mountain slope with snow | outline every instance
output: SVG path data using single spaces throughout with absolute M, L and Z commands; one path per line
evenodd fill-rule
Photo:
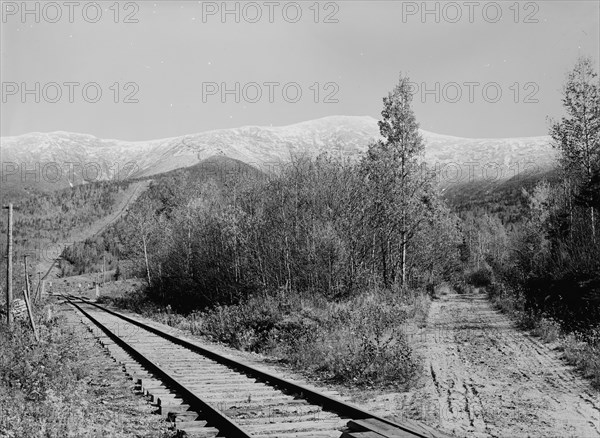
M 239 160 L 268 172 L 290 161 L 293 156 L 305 154 L 313 156 L 323 152 L 350 158 L 358 158 L 379 135 L 377 120 L 367 116 L 333 116 L 280 127 L 247 126 L 238 128 L 215 130 L 177 137 L 146 141 L 130 141 L 99 139 L 91 135 L 64 132 L 34 133 L 1 138 L 2 183 L 10 185 L 38 185 L 45 189 L 53 189 L 89 181 L 149 176 L 196 164 L 209 157 L 221 155 Z M 527 169 L 544 170 L 553 167 L 556 155 L 548 136 L 499 139 L 474 139 L 449 136 L 421 131 L 425 144 L 425 161 L 440 172 L 441 180 L 447 183 L 463 182 L 470 179 L 507 179 Z

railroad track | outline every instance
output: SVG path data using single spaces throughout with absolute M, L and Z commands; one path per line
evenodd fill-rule
M 66 295 L 61 296 L 81 313 L 82 320 L 109 350 L 114 359 L 123 364 L 125 371 L 139 384 L 139 388 L 157 404 L 159 412 L 175 423 L 176 428 L 189 436 L 212 437 L 218 436 L 237 437 L 272 437 L 413 438 L 417 437 L 444 438 L 449 437 L 419 423 L 399 424 L 327 395 L 218 354 L 191 340 L 179 338 L 160 329 L 106 308 L 83 298 Z

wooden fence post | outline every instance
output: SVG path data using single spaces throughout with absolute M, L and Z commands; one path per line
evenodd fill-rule
M 30 284 L 28 275 L 27 270 L 27 259 L 28 255 L 26 254 L 24 255 L 25 273 L 25 277 L 26 289 L 24 292 L 24 296 L 27 308 L 30 323 L 36 339 L 39 343 L 39 337 L 36 325 L 35 324 L 30 298 Z

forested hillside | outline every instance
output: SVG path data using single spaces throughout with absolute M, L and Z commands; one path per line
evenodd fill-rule
M 100 234 L 82 241 L 74 242 L 63 251 L 62 256 L 64 261 L 59 264 L 63 275 L 74 275 L 100 271 L 103 267 L 108 270 L 118 269 L 117 277 L 124 274 L 133 275 L 138 274 L 138 270 L 132 268 L 131 252 L 123 242 L 128 240 L 122 233 L 124 218 L 120 218 Z M 141 195 L 140 203 L 150 198 L 155 198 L 166 204 L 172 203 L 183 185 L 197 185 L 211 181 L 219 187 L 230 186 L 234 184 L 239 184 L 240 179 L 266 177 L 260 171 L 240 161 L 221 156 L 216 156 L 205 160 L 193 166 L 175 170 L 154 177 L 151 183 L 149 192 Z M 132 211 L 136 211 L 138 202 Z
M 600 87 L 590 59 L 582 57 L 569 74 L 565 85 L 563 103 L 566 115 L 560 120 L 554 121 L 550 131 L 555 148 L 559 151 L 560 167 L 555 172 L 527 179 L 520 185 L 508 182 L 492 189 L 472 187 L 457 188 L 450 192 L 450 197 L 463 218 L 466 240 L 470 242 L 470 255 L 474 268 L 480 269 L 477 278 L 478 283 L 488 286 L 496 300 L 507 309 L 518 311 L 525 326 L 533 327 L 540 318 L 555 320 L 565 330 L 586 333 L 582 337 L 597 345 L 598 337 L 589 333 L 598 333 L 600 317 L 600 238 L 598 234 L 598 212 L 600 205 Z
M 97 182 L 51 192 L 33 192 L 26 196 L 4 199 L 5 203 L 13 200 L 13 224 L 15 284 L 15 290 L 19 291 L 23 285 L 23 255 L 29 254 L 29 272 L 32 273 L 39 261 L 46 260 L 54 254 L 54 249 L 72 244 L 72 234 L 88 229 L 90 225 L 112 213 L 124 195 L 131 182 Z M 4 236 L 7 232 L 7 217 L 5 209 L 0 219 L 0 226 Z M 0 271 L 0 284 L 5 287 L 6 262 L 3 258 L 2 263 L 3 267 Z M 0 251 L 6 255 L 6 239 L 0 241 Z
M 528 205 L 526 193 L 531 191 L 540 182 L 545 181 L 555 184 L 560 178 L 558 170 L 544 172 L 524 174 L 513 177 L 505 181 L 474 181 L 450 186 L 444 190 L 444 197 L 450 205 L 463 219 L 469 215 L 481 216 L 485 214 L 497 216 L 505 226 L 511 228 L 523 222 L 528 210 Z

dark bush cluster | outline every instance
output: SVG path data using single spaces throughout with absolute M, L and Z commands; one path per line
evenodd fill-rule
M 468 277 L 468 282 L 475 287 L 486 287 L 491 285 L 493 280 L 493 275 L 492 271 L 488 268 L 481 268 L 471 273 Z

